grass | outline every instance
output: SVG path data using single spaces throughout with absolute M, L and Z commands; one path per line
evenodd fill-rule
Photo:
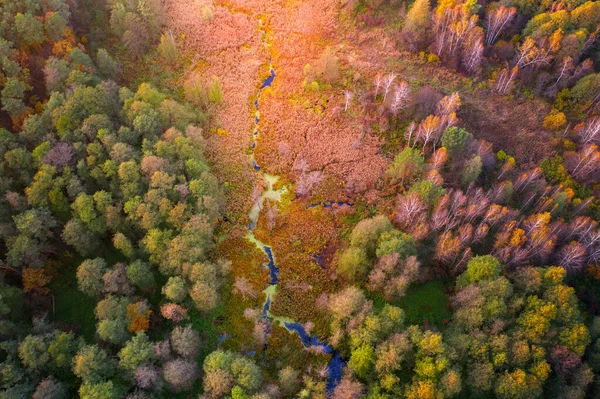
M 407 325 L 421 325 L 426 322 L 437 326 L 441 331 L 445 326 L 444 322 L 450 319 L 451 315 L 451 311 L 448 306 L 448 299 L 445 293 L 447 283 L 441 280 L 432 280 L 423 284 L 415 285 L 411 285 L 407 291 L 405 296 L 395 303 L 405 311 Z
M 54 322 L 64 323 L 73 329 L 78 331 L 79 335 L 83 336 L 88 343 L 94 342 L 95 330 L 95 320 L 94 311 L 96 304 L 96 299 L 88 296 L 82 292 L 78 290 L 76 274 L 76 268 L 73 264 L 50 284 L 50 288 L 54 295 L 55 305 L 55 311 L 53 316 Z

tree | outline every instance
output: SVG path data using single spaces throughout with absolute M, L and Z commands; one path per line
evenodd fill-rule
M 55 366 L 60 369 L 69 367 L 77 349 L 77 344 L 72 332 L 61 332 L 48 344 L 48 352 Z
M 135 249 L 133 245 L 129 239 L 121 232 L 117 232 L 113 237 L 113 246 L 124 254 L 127 258 L 132 259 L 135 255 Z
M 377 241 L 381 233 L 392 229 L 393 227 L 387 217 L 383 215 L 378 215 L 371 218 L 362 220 L 355 226 L 351 234 L 350 239 L 351 246 L 364 249 L 368 257 L 374 257 L 377 245 Z
M 116 366 L 114 360 L 108 358 L 107 352 L 95 345 L 88 345 L 81 348 L 77 353 L 73 359 L 73 371 L 76 376 L 90 383 L 96 383 L 112 376 Z
M 187 297 L 189 288 L 184 278 L 178 276 L 174 276 L 169 278 L 167 282 L 162 289 L 162 293 L 169 299 L 177 303 L 181 303 Z
M 163 387 L 163 383 L 159 369 L 149 366 L 141 366 L 135 370 L 134 375 L 135 380 L 138 387 L 143 389 L 150 390 L 156 390 L 160 391 Z
M 149 290 L 155 286 L 155 279 L 151 267 L 147 264 L 138 259 L 132 263 L 127 266 L 126 271 L 127 276 L 130 281 L 137 287 L 142 290 Z
M 181 359 L 176 359 L 165 363 L 163 370 L 163 376 L 172 391 L 179 392 L 189 390 L 197 378 L 198 376 L 198 369 L 195 361 L 188 361 Z
M 127 277 L 125 264 L 119 262 L 110 269 L 105 272 L 102 278 L 104 283 L 104 291 L 108 293 L 118 294 L 125 296 L 132 295 L 135 291 L 131 283 Z
M 243 357 L 237 357 L 231 364 L 231 371 L 236 383 L 247 390 L 252 392 L 257 390 L 262 384 L 262 373 L 260 368 L 250 359 Z
M 44 27 L 42 23 L 32 15 L 28 13 L 25 14 L 17 13 L 14 21 L 16 30 L 19 36 L 19 39 L 23 44 L 28 45 L 41 44 L 45 40 Z
M 132 337 L 118 353 L 120 367 L 128 371 L 132 371 L 143 365 L 147 365 L 151 364 L 155 357 L 155 354 L 153 350 L 152 344 L 144 332 L 139 332 L 133 337 Z
M 475 156 L 466 162 L 464 166 L 461 178 L 461 182 L 463 185 L 467 185 L 472 182 L 473 182 L 478 178 L 481 173 L 482 169 L 482 161 L 480 156 Z
M 81 263 L 77 270 L 77 274 L 78 286 L 80 290 L 90 296 L 98 296 L 103 292 L 104 286 L 102 278 L 107 270 L 106 262 L 101 258 L 96 258 L 94 259 L 88 259 Z
M 6 260 L 9 265 L 13 267 L 18 267 L 25 264 L 31 267 L 42 267 L 46 258 L 46 254 L 50 251 L 49 241 L 53 234 L 52 229 L 57 226 L 57 222 L 47 208 L 38 208 L 28 210 L 13 217 L 19 235 L 12 237 L 7 240 L 8 251 L 6 255 Z
M 428 43 L 430 35 L 431 20 L 430 9 L 430 4 L 429 0 L 416 0 L 409 10 L 403 25 L 402 32 L 406 40 L 409 44 L 412 50 L 416 50 L 422 47 Z
M 352 368 L 355 372 L 358 377 L 362 378 L 366 378 L 373 365 L 375 361 L 375 352 L 373 347 L 369 345 L 363 345 L 352 351 L 351 357 L 347 365 Z
M 160 38 L 160 43 L 158 47 L 158 51 L 165 62 L 170 65 L 174 65 L 177 63 L 179 56 L 178 51 L 172 32 L 169 31 L 169 34 L 162 34 Z
M 300 373 L 294 369 L 290 366 L 286 366 L 280 370 L 278 374 L 278 381 L 282 391 L 285 393 L 292 395 L 297 392 L 300 386 Z
M 18 353 L 21 361 L 28 369 L 38 370 L 44 368 L 50 360 L 50 356 L 48 352 L 48 342 L 44 337 L 37 335 L 27 335 L 19 344 Z
M 509 8 L 502 6 L 500 6 L 488 12 L 486 21 L 487 23 L 486 42 L 487 46 L 493 44 L 501 33 L 510 23 L 516 14 L 516 9 L 513 7 Z
M 11 117 L 14 117 L 19 115 L 25 111 L 25 104 L 23 102 L 27 88 L 25 84 L 16 78 L 10 77 L 5 81 L 4 87 L 0 93 L 0 97 L 2 100 L 2 109 L 8 112 Z
M 115 344 L 120 344 L 124 343 L 128 339 L 130 335 L 127 330 L 127 323 L 125 319 L 121 318 L 102 319 L 97 325 L 97 329 L 98 335 L 102 340 Z
M 252 286 L 250 282 L 247 278 L 239 276 L 235 278 L 233 289 L 233 292 L 240 293 L 243 297 L 245 301 L 247 295 L 253 298 L 257 298 L 256 291 Z
M 162 316 L 167 319 L 173 321 L 174 323 L 178 323 L 182 321 L 187 318 L 188 313 L 186 308 L 180 305 L 172 303 L 168 303 L 161 305 L 160 311 Z
M 43 379 L 38 385 L 33 395 L 33 399 L 67 399 L 67 390 L 64 384 L 53 377 L 50 376 Z
M 106 50 L 101 48 L 102 49 L 98 49 L 96 59 L 96 64 L 101 74 L 106 78 L 115 80 L 119 78 L 121 74 L 121 67 L 118 62 L 114 60 L 114 59 Z
M 395 157 L 390 167 L 387 171 L 387 174 L 394 184 L 398 182 L 404 184 L 406 180 L 411 181 L 420 177 L 421 177 L 424 171 L 425 161 L 421 153 L 417 150 L 409 147 L 405 147 L 402 152 Z
M 363 277 L 367 270 L 368 264 L 368 259 L 365 250 L 362 248 L 352 246 L 344 251 L 343 251 L 338 261 L 338 271 L 353 281 L 354 279 L 359 280 Z
M 171 334 L 170 341 L 172 349 L 181 356 L 185 358 L 194 358 L 198 353 L 200 346 L 200 337 L 198 333 L 194 331 L 191 325 L 187 325 L 186 327 L 179 326 L 175 327 Z
M 66 22 L 64 18 L 60 13 L 53 12 L 46 15 L 45 22 L 45 30 L 48 37 L 51 41 L 56 42 L 60 41 L 64 37 L 66 30 L 67 26 Z
M 195 283 L 190 292 L 190 296 L 194 302 L 198 310 L 202 312 L 208 312 L 212 310 L 217 306 L 218 296 L 216 288 L 212 287 L 208 284 L 201 281 Z
M 487 279 L 490 279 L 499 276 L 501 269 L 501 265 L 495 258 L 490 255 L 483 256 L 476 256 L 467 263 L 467 269 L 457 280 L 457 286 L 461 287 Z
M 79 394 L 81 399 L 118 399 L 123 397 L 123 394 L 120 388 L 114 384 L 113 381 L 109 381 L 96 383 L 91 383 L 86 381 L 80 386 L 79 390 Z
M 471 134 L 464 129 L 453 126 L 445 130 L 442 135 L 441 142 L 442 146 L 445 147 L 448 152 L 448 155 L 453 156 L 457 155 L 461 152 L 471 136 Z
M 405 260 L 408 256 L 415 256 L 417 252 L 413 238 L 410 234 L 395 230 L 386 231 L 382 232 L 378 240 L 376 254 L 378 258 L 396 253 L 398 254 L 401 260 Z

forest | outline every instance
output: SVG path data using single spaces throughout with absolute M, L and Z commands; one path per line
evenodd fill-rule
M 0 0 L 0 399 L 396 399 L 600 399 L 600 0 Z

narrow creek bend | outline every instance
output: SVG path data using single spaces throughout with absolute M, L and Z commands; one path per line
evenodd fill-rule
M 341 379 L 343 370 L 346 363 L 333 347 L 319 340 L 318 337 L 309 335 L 302 324 L 288 317 L 271 315 L 270 308 L 275 299 L 279 280 L 279 271 L 274 254 L 271 247 L 257 239 L 253 231 L 257 224 L 262 207 L 265 200 L 280 201 L 283 194 L 287 193 L 287 186 L 279 189 L 274 188 L 278 180 L 278 176 L 270 175 L 262 171 L 261 167 L 257 162 L 254 155 L 259 135 L 260 112 L 259 107 L 261 94 L 264 89 L 271 86 L 275 80 L 276 74 L 272 64 L 273 59 L 269 58 L 269 75 L 262 83 L 258 91 L 256 98 L 253 103 L 255 108 L 252 150 L 250 161 L 254 170 L 260 173 L 267 186 L 252 207 L 249 213 L 249 219 L 248 232 L 245 237 L 267 256 L 268 260 L 266 266 L 269 270 L 270 282 L 267 288 L 263 289 L 266 298 L 262 308 L 262 316 L 267 324 L 266 335 L 270 333 L 273 322 L 290 332 L 297 334 L 305 348 L 314 347 L 324 353 L 333 355 L 328 365 L 328 372 L 327 391 L 331 394 Z M 265 47 L 270 48 L 262 20 L 258 20 Z

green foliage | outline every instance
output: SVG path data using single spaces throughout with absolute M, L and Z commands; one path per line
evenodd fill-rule
M 442 146 L 446 148 L 448 152 L 449 156 L 455 156 L 461 152 L 467 143 L 471 136 L 471 134 L 464 129 L 453 126 L 445 130 L 442 136 L 441 140 Z
M 142 260 L 137 260 L 132 263 L 128 265 L 126 270 L 128 279 L 137 287 L 142 290 L 148 290 L 155 286 L 155 279 L 152 270 L 148 264 L 141 261 Z
M 178 61 L 179 55 L 177 47 L 172 35 L 163 34 L 160 38 L 160 43 L 158 49 L 159 53 L 164 61 L 165 62 L 170 65 L 175 65 Z
M 480 156 L 475 156 L 466 162 L 464 166 L 461 178 L 461 183 L 465 186 L 473 182 L 478 178 L 482 171 L 482 161 Z
M 97 296 L 102 293 L 104 286 L 102 278 L 107 269 L 106 262 L 101 258 L 96 258 L 94 259 L 88 259 L 81 263 L 77 270 L 77 277 L 79 289 L 83 292 L 90 296 Z
M 405 181 L 410 182 L 421 177 L 424 171 L 425 161 L 420 152 L 416 149 L 405 147 L 402 152 L 395 157 L 392 164 L 386 173 L 389 176 L 393 183 L 400 182 L 404 184 Z
M 25 14 L 17 13 L 14 20 L 16 30 L 19 36 L 19 39 L 23 44 L 28 45 L 40 44 L 45 40 L 44 25 L 32 15 L 28 13 Z
M 499 263 L 497 259 L 490 255 L 486 255 L 484 256 L 476 256 L 467 263 L 467 269 L 457 280 L 457 287 L 461 288 L 469 284 L 475 283 L 480 281 L 494 278 L 499 276 L 502 268 L 501 264 Z
M 81 399 L 117 399 L 122 398 L 123 393 L 119 387 L 115 385 L 114 381 L 108 381 L 104 382 L 96 383 L 84 382 L 79 389 L 79 394 Z
M 375 355 L 374 348 L 369 345 L 363 345 L 352 351 L 352 353 L 348 365 L 360 378 L 365 378 L 375 360 Z
M 102 381 L 103 379 L 111 377 L 114 373 L 116 364 L 114 360 L 109 358 L 106 352 L 95 345 L 88 345 L 81 348 L 73 359 L 73 371 L 76 376 L 88 383 L 93 384 Z
M 410 256 L 416 256 L 417 252 L 413 238 L 410 234 L 395 230 L 391 230 L 382 232 L 378 239 L 376 254 L 378 258 L 395 253 L 399 254 L 401 259 L 403 260 Z
M 155 354 L 153 350 L 152 345 L 147 335 L 143 332 L 139 332 L 129 341 L 125 345 L 118 353 L 120 367 L 128 371 L 132 371 L 142 365 L 151 363 L 155 357 Z
M 413 185 L 408 192 L 417 194 L 421 199 L 424 203 L 431 207 L 435 205 L 440 197 L 445 193 L 445 189 L 436 185 L 435 183 L 430 180 L 420 180 Z

